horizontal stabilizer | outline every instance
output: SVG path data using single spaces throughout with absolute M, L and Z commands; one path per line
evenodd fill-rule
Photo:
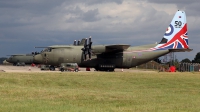
M 193 50 L 194 49 L 169 49 L 170 52 L 189 52 Z

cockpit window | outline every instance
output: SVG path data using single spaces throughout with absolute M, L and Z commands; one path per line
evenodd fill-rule
M 34 55 L 41 54 L 38 52 L 33 52 L 30 54 L 26 54 L 26 56 Z
M 41 53 L 44 52 L 51 52 L 52 48 L 46 48 L 42 50 Z

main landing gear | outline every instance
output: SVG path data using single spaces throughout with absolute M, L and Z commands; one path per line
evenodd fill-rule
M 49 67 L 51 71 L 55 71 L 55 67 L 52 65 Z
M 113 72 L 115 68 L 115 65 L 106 65 L 103 64 L 99 65 L 96 67 L 95 68 L 96 71 L 104 71 Z

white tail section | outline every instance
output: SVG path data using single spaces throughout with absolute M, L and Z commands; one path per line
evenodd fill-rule
M 165 33 L 163 38 L 159 44 L 154 48 L 156 49 L 160 49 L 158 50 L 163 49 L 188 49 L 189 47 L 188 43 L 188 39 L 187 26 L 186 15 L 184 11 L 177 11 L 175 15 Z

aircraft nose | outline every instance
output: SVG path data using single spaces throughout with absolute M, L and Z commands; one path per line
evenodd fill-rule
M 7 62 L 11 62 L 10 61 L 9 57 L 8 59 L 6 59 Z
M 40 54 L 36 55 L 34 57 L 34 62 L 38 63 L 42 63 L 42 55 Z

